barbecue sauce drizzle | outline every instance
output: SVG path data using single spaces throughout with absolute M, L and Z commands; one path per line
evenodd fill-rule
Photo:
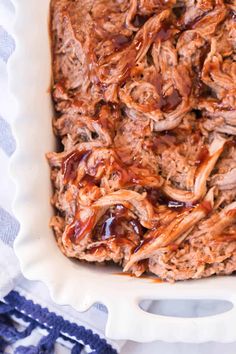
M 142 239 L 145 231 L 137 219 L 130 219 L 126 214 L 126 208 L 121 205 L 117 205 L 115 211 L 110 211 L 108 216 L 102 225 L 100 233 L 101 240 L 108 240 L 112 237 L 123 239 L 126 235 L 119 232 L 119 223 L 124 222 L 129 223 L 133 230 L 141 239 L 139 246 L 135 248 L 135 253 L 147 243 L 153 241 L 150 238 Z M 65 157 L 62 162 L 62 171 L 65 183 L 76 180 L 77 170 L 79 165 L 82 161 L 86 162 L 92 151 L 74 151 Z M 158 204 L 165 205 L 171 209 L 181 211 L 186 207 L 185 203 L 171 200 L 159 188 L 146 188 L 147 198 L 154 207 Z M 94 214 L 83 222 L 76 215 L 74 222 L 69 226 L 67 235 L 72 242 L 77 242 L 85 236 L 92 229 L 94 221 Z M 166 97 L 161 93 L 162 81 L 161 76 L 155 80 L 155 85 L 160 98 L 158 106 L 163 112 L 168 112 L 174 109 L 181 103 L 182 99 L 177 89 L 173 89 L 172 93 Z M 133 173 L 128 171 L 126 166 L 117 164 L 117 173 L 119 174 L 124 185 L 132 185 L 139 184 L 139 178 Z M 173 31 L 173 24 L 163 20 L 161 29 L 154 35 L 156 41 L 164 41 L 169 39 Z M 130 44 L 132 38 L 117 34 L 106 38 L 111 40 L 114 46 L 114 50 L 117 51 L 124 49 Z M 196 162 L 196 166 L 206 161 L 209 156 L 209 151 L 204 146 L 199 155 Z M 148 20 L 148 16 L 144 16 L 136 15 L 133 22 L 134 26 L 140 27 Z M 94 176 L 86 174 L 81 183 L 92 185 L 96 183 Z M 190 23 L 186 24 L 184 29 L 194 28 L 197 23 L 201 18 L 199 17 Z M 203 92 L 205 88 L 198 77 L 196 79 L 196 85 L 199 89 L 199 92 Z M 202 202 L 201 206 L 210 212 L 212 208 L 206 203 Z M 128 65 L 124 79 L 128 76 L 132 67 Z M 135 49 L 138 51 L 142 43 L 137 41 Z M 101 246 L 91 248 L 90 252 L 95 252 Z M 102 248 L 106 247 L 103 244 Z
M 89 156 L 91 153 L 91 151 L 81 151 L 75 150 L 77 151 L 74 151 L 65 157 L 62 162 L 62 173 L 64 177 L 64 182 L 67 183 L 70 181 L 74 181 L 77 175 L 77 170 L 79 165 L 82 161 L 86 161 Z

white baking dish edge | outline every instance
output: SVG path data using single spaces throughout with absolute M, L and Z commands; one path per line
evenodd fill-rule
M 52 297 L 56 303 L 63 305 L 69 304 L 79 311 L 86 311 L 93 303 L 100 302 L 107 306 L 109 313 L 106 334 L 109 338 L 118 339 L 128 339 L 136 341 L 145 342 L 156 340 L 191 342 L 199 343 L 207 341 L 230 342 L 236 340 L 236 283 L 234 277 L 220 277 L 195 281 L 181 282 L 175 284 L 159 283 L 154 283 L 150 280 L 129 278 L 114 274 L 114 268 L 80 264 L 71 261 L 63 256 L 58 249 L 48 224 L 52 211 L 49 201 L 52 192 L 50 186 L 49 171 L 44 154 L 56 147 L 51 127 L 52 110 L 49 90 L 50 80 L 50 45 L 48 33 L 49 0 L 36 1 L 20 0 L 14 0 L 16 11 L 16 20 L 13 33 L 16 43 L 16 50 L 9 62 L 8 66 L 10 89 L 17 103 L 17 111 L 14 121 L 13 130 L 17 143 L 17 149 L 11 161 L 11 173 L 16 185 L 16 196 L 13 208 L 15 214 L 21 225 L 20 232 L 15 242 L 14 248 L 19 260 L 23 274 L 29 279 L 43 281 L 48 287 Z M 142 299 L 211 299 L 228 300 L 232 302 L 234 306 L 230 311 L 212 316 L 200 318 L 180 318 L 155 315 L 143 311 L 138 305 Z

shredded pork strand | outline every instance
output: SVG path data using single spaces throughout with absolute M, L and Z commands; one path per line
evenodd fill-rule
M 117 0 L 51 0 L 51 24 L 53 67 L 53 82 L 52 93 L 55 109 L 53 128 L 60 142 L 60 151 L 47 153 L 47 157 L 50 165 L 54 194 L 51 200 L 56 212 L 51 222 L 59 248 L 66 256 L 89 262 L 116 262 L 125 270 L 139 276 L 145 272 L 150 272 L 167 281 L 194 279 L 219 274 L 230 274 L 236 271 L 236 34 L 236 11 L 232 1 L 220 0 L 189 1 Z

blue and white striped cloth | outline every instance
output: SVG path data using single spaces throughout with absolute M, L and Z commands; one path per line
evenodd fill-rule
M 14 39 L 10 36 L 11 28 L 14 18 L 14 7 L 10 0 L 0 0 L 0 353 L 34 354 L 39 353 L 78 353 L 82 351 L 105 354 L 119 352 L 124 342 L 108 342 L 104 336 L 104 330 L 107 317 L 107 313 L 102 305 L 95 306 L 85 313 L 79 314 L 68 306 L 58 306 L 51 301 L 47 290 L 44 285 L 37 282 L 30 282 L 25 279 L 20 272 L 19 265 L 12 248 L 14 240 L 17 235 L 20 226 L 17 220 L 13 217 L 11 206 L 14 195 L 14 185 L 8 174 L 9 159 L 16 149 L 16 143 L 11 130 L 11 122 L 14 111 L 14 103 L 8 91 L 7 74 L 7 62 L 15 48 Z

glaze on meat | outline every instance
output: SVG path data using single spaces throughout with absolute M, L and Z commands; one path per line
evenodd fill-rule
M 52 93 L 55 109 L 53 128 L 61 143 L 62 151 L 47 153 L 51 169 L 51 176 L 55 192 L 51 200 L 57 212 L 51 221 L 59 247 L 66 256 L 90 262 L 114 262 L 138 276 L 145 272 L 151 272 L 168 281 L 207 277 L 214 274 L 230 274 L 236 270 L 236 37 L 235 4 L 225 0 L 183 1 L 171 0 L 51 0 L 51 22 L 53 69 L 53 82 Z

